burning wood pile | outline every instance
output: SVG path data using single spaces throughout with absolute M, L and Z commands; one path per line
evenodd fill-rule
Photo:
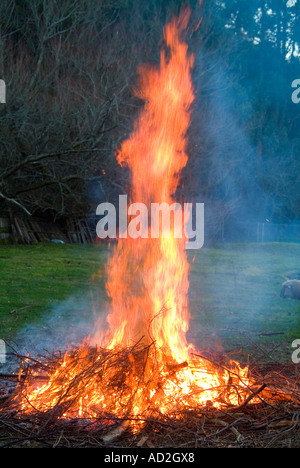
M 260 438 L 272 446 L 277 437 L 276 429 L 284 427 L 285 433 L 297 427 L 299 410 L 299 393 L 293 381 L 278 375 L 261 378 L 247 367 L 241 367 L 237 362 L 203 356 L 185 338 L 190 324 L 187 298 L 189 266 L 185 249 L 185 239 L 177 237 L 172 229 L 169 237 L 159 236 L 153 239 L 141 227 L 139 238 L 127 238 L 121 234 L 107 267 L 107 292 L 111 299 L 110 312 L 107 318 L 108 330 L 103 338 L 101 326 L 96 325 L 93 333 L 79 346 L 64 353 L 54 353 L 51 357 L 36 359 L 26 355 L 20 368 L 14 393 L 4 404 L 0 421 L 2 440 L 6 446 L 26 443 L 47 446 L 104 446 L 111 443 L 122 446 L 151 447 L 173 446 L 182 447 L 236 445 L 248 446 L 262 444 Z M 191 76 L 194 59 L 182 37 L 190 19 L 190 11 L 186 10 L 166 26 L 164 35 L 166 47 L 161 53 L 160 68 L 141 67 L 138 94 L 146 102 L 132 134 L 117 153 L 119 164 L 128 164 L 131 174 L 131 199 L 149 205 L 153 203 L 173 203 L 181 171 L 187 162 L 186 138 L 194 96 Z M 160 232 L 160 226 L 155 226 L 155 231 Z
M 58 447 L 122 447 L 177 447 L 185 448 L 208 447 L 258 447 L 299 446 L 299 430 L 300 390 L 294 374 L 295 368 L 285 367 L 281 369 L 250 372 L 249 368 L 242 369 L 233 361 L 217 356 L 213 358 L 195 355 L 192 362 L 178 363 L 168 357 L 163 366 L 161 352 L 156 348 L 155 343 L 145 346 L 139 343 L 130 348 L 96 349 L 86 344 L 63 355 L 59 351 L 47 357 L 33 358 L 17 355 L 22 362 L 19 373 L 8 375 L 0 374 L 0 383 L 6 380 L 15 380 L 11 390 L 7 392 L 0 384 L 0 403 L 1 407 L 0 426 L 1 446 Z

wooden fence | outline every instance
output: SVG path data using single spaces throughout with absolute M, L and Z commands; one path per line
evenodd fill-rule
M 87 244 L 92 243 L 95 236 L 92 223 L 87 220 L 80 220 L 68 221 L 65 228 L 63 228 L 53 223 L 46 222 L 45 220 L 37 219 L 33 218 L 27 219 L 16 217 L 11 218 L 0 217 L 0 243 L 14 241 L 23 244 L 31 244 L 39 242 L 58 240 L 67 243 L 76 243 Z

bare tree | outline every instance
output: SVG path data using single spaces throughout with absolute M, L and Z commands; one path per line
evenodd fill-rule
M 130 22 L 120 14 L 126 2 L 121 0 L 113 0 L 105 5 L 95 0 L 86 0 L 82 2 L 34 0 L 24 3 L 19 9 L 17 1 L 3 0 L 0 7 L 1 26 L 0 35 L 0 69 L 6 81 L 8 98 L 6 106 L 0 108 L 0 201 L 31 214 L 47 212 L 55 216 L 82 215 L 88 211 L 88 193 L 91 188 L 98 197 L 108 199 L 117 191 L 125 191 L 125 175 L 115 161 L 115 149 L 131 130 L 132 122 L 142 103 L 133 94 L 132 89 L 135 84 L 137 67 L 146 58 L 151 59 L 151 44 L 161 36 L 162 25 L 157 18 L 155 27 L 149 35 L 149 24 L 143 21 L 143 11 L 138 9 Z M 4 10 L 10 13 L 3 16 Z

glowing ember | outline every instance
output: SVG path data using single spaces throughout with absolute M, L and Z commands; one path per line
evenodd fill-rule
M 186 335 L 189 325 L 189 316 L 187 299 L 189 267 L 185 249 L 185 240 L 176 238 L 171 228 L 171 237 L 154 239 L 142 235 L 137 239 L 120 239 L 107 268 L 107 290 L 111 300 L 111 310 L 108 316 L 109 328 L 104 340 L 100 342 L 101 330 L 96 327 L 94 335 L 77 349 L 69 352 L 65 356 L 48 366 L 46 383 L 36 382 L 33 372 L 23 385 L 21 407 L 25 412 L 44 411 L 60 407 L 60 416 L 94 418 L 105 417 L 111 421 L 114 417 L 144 420 L 151 415 L 166 414 L 180 417 L 180 412 L 207 405 L 222 408 L 227 405 L 240 405 L 251 393 L 248 386 L 253 384 L 247 377 L 247 369 L 241 369 L 236 363 L 230 362 L 230 370 L 221 368 L 196 355 L 193 345 L 187 343 Z M 190 11 L 186 10 L 177 19 L 173 19 L 165 28 L 164 35 L 167 50 L 161 52 L 160 68 L 141 67 L 138 94 L 146 102 L 130 138 L 124 142 L 117 156 L 119 163 L 128 165 L 131 172 L 131 199 L 149 205 L 153 203 L 173 203 L 180 173 L 187 161 L 186 149 L 187 145 L 186 135 L 190 121 L 191 106 L 194 98 L 191 76 L 194 58 L 188 54 L 187 46 L 181 36 L 189 21 Z

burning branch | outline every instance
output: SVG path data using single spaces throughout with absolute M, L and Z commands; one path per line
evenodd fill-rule
M 160 368 L 159 351 L 154 343 L 146 347 L 140 342 L 127 349 L 102 349 L 90 348 L 83 359 L 80 349 L 74 350 L 66 356 L 59 357 L 59 353 L 33 361 L 28 356 L 27 365 L 20 377 L 13 375 L 16 385 L 14 393 L 4 398 L 0 387 L 0 425 L 2 437 L 2 446 L 21 446 L 29 443 L 55 447 L 74 446 L 108 446 L 113 442 L 115 446 L 126 447 L 134 439 L 136 444 L 159 447 L 171 444 L 175 447 L 209 447 L 234 445 L 244 447 L 272 445 L 285 438 L 287 433 L 298 430 L 297 416 L 300 406 L 300 392 L 292 376 L 276 371 L 258 377 L 251 387 L 251 391 L 241 383 L 246 379 L 224 383 L 214 389 L 221 402 L 220 408 L 210 405 L 193 403 L 199 389 L 194 388 L 184 397 L 166 386 L 170 378 L 173 382 L 180 381 L 181 373 L 192 370 L 186 363 L 175 363 L 167 368 Z M 229 400 L 225 401 L 225 395 L 235 394 L 237 390 L 240 394 L 241 405 L 233 406 Z M 193 371 L 203 373 L 206 360 L 199 360 L 197 365 L 193 362 Z M 101 388 L 101 392 L 97 392 L 98 402 L 91 393 L 92 385 L 96 389 Z M 159 407 L 154 396 L 150 394 L 149 388 L 155 390 L 160 402 Z M 90 396 L 90 407 L 84 407 L 84 395 Z M 49 389 L 54 401 L 43 401 L 44 397 L 49 397 Z M 146 406 L 136 409 L 139 402 L 147 402 Z M 115 405 L 115 412 L 108 403 L 106 410 L 103 401 Z M 259 380 L 269 381 L 268 387 L 264 384 L 259 385 Z M 33 391 L 38 388 L 40 393 L 33 399 Z M 11 378 L 12 374 L 2 374 L 2 378 Z M 216 368 L 210 367 L 209 372 L 218 372 Z M 134 382 L 131 387 L 127 386 L 129 381 Z M 81 417 L 73 418 L 81 412 Z M 71 381 L 68 375 L 73 372 Z M 48 386 L 48 394 L 44 388 Z

